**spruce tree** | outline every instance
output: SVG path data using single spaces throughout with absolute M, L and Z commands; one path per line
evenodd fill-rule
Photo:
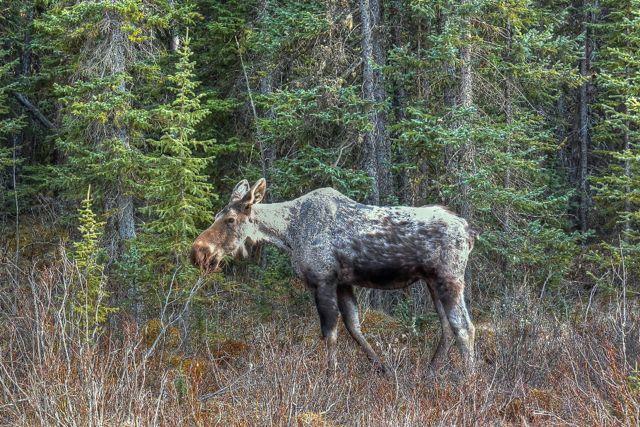
M 4 212 L 16 212 L 16 206 L 13 206 L 15 198 L 15 178 L 16 168 L 21 161 L 17 156 L 15 142 L 16 134 L 20 131 L 24 124 L 21 116 L 17 116 L 13 114 L 10 108 L 9 95 L 13 85 L 11 80 L 12 68 L 16 65 L 16 61 L 6 61 L 0 65 L 0 209 Z M 0 50 L 0 61 L 4 61 L 8 56 L 8 52 Z
M 137 235 L 136 210 L 140 202 L 139 188 L 145 145 L 145 135 L 151 128 L 149 109 L 156 104 L 156 93 L 150 89 L 152 82 L 158 87 L 160 68 L 154 61 L 159 58 L 158 34 L 168 27 L 169 17 L 166 3 L 126 0 L 72 1 L 56 0 L 51 3 L 46 12 L 37 22 L 39 51 L 49 75 L 53 76 L 53 95 L 60 108 L 60 125 L 55 143 L 64 160 L 44 169 L 40 176 L 49 191 L 53 190 L 67 200 L 76 201 L 89 184 L 94 190 L 94 196 L 105 215 L 106 223 L 104 243 L 109 256 L 106 265 L 116 306 L 130 304 L 133 317 L 140 322 L 144 309 L 138 282 L 132 279 L 132 271 L 138 264 L 135 252 L 135 239 Z
M 518 274 L 539 275 L 541 281 L 550 280 L 557 284 L 568 269 L 576 249 L 576 236 L 568 232 L 570 225 L 563 215 L 568 207 L 568 189 L 553 160 L 561 142 L 555 139 L 551 117 L 539 113 L 552 110 L 563 85 L 574 85 L 577 79 L 570 63 L 577 57 L 575 40 L 559 37 L 563 7 L 538 5 L 533 9 L 527 1 L 473 2 L 461 5 L 444 2 L 414 5 L 417 28 L 427 28 L 415 42 L 420 47 L 408 45 L 392 54 L 394 66 L 408 70 L 413 78 L 405 81 L 408 98 L 407 117 L 398 123 L 397 149 L 413 153 L 406 157 L 418 159 L 412 173 L 414 199 L 417 203 L 434 202 L 443 203 L 465 212 L 469 203 L 474 213 L 472 224 L 483 231 L 477 249 L 502 268 L 491 268 L 482 274 L 497 275 L 496 281 Z M 463 93 L 458 68 L 469 67 L 473 84 L 473 102 Z M 466 156 L 468 161 L 460 162 L 459 156 Z M 507 268 L 517 264 L 519 269 Z M 467 22 L 470 13 L 473 19 Z
M 208 183 L 207 170 L 217 149 L 214 139 L 203 140 L 197 139 L 196 128 L 209 111 L 202 105 L 203 94 L 197 94 L 198 84 L 195 78 L 190 39 L 186 37 L 178 51 L 178 60 L 174 74 L 168 77 L 169 89 L 174 99 L 169 103 L 158 106 L 153 113 L 154 118 L 162 129 L 162 135 L 157 139 L 148 141 L 151 151 L 143 157 L 146 170 L 144 191 L 145 197 L 145 206 L 143 210 L 151 219 L 144 224 L 145 240 L 145 250 L 150 255 L 154 265 L 170 268 L 182 264 L 193 240 L 201 229 L 212 220 L 213 186 Z
M 324 186 L 332 186 L 360 200 L 364 200 L 371 186 L 366 174 L 359 168 L 362 134 L 369 130 L 370 120 L 365 110 L 368 105 L 361 95 L 359 37 L 354 37 L 354 19 L 348 2 L 321 3 L 307 0 L 250 3 L 202 0 L 197 2 L 209 25 L 195 27 L 198 37 L 193 40 L 200 64 L 197 71 L 207 91 L 218 96 L 209 99 L 212 115 L 204 121 L 209 132 L 226 145 L 227 151 L 219 155 L 216 162 L 216 170 L 220 176 L 237 175 L 237 165 L 248 179 L 256 179 L 263 175 L 262 166 L 256 160 L 260 159 L 270 171 L 269 198 L 273 201 L 296 197 L 311 189 Z M 236 183 L 222 179 L 220 184 L 232 186 Z M 232 94 L 221 101 L 218 94 Z
M 151 100 L 135 90 L 154 77 L 156 69 L 145 62 L 154 53 L 154 31 L 159 27 L 166 26 L 166 17 L 149 3 L 125 0 L 101 0 L 96 2 L 80 1 L 75 2 L 55 1 L 37 24 L 40 36 L 39 45 L 49 71 L 56 75 L 53 94 L 61 105 L 61 125 L 56 143 L 58 148 L 65 156 L 65 162 L 46 171 L 47 185 L 75 200 L 90 183 L 107 214 L 108 240 L 112 257 L 117 258 L 126 251 L 127 242 L 136 236 L 134 212 L 136 200 L 135 183 L 141 166 L 140 149 L 144 143 L 143 132 L 149 126 L 147 104 Z
M 86 341 L 94 340 L 101 329 L 101 325 L 106 321 L 109 314 L 117 310 L 107 304 L 109 295 L 106 289 L 106 278 L 104 274 L 104 252 L 100 247 L 100 241 L 103 234 L 104 224 L 93 211 L 92 206 L 91 190 L 90 186 L 78 212 L 78 229 L 81 235 L 80 240 L 74 244 L 74 251 L 73 255 L 80 275 L 72 293 L 72 307 L 78 321 L 78 325 Z
M 606 161 L 606 165 L 593 180 L 596 194 L 595 199 L 603 222 L 603 229 L 611 246 L 606 244 L 609 253 L 617 259 L 620 254 L 620 244 L 628 260 L 628 265 L 635 269 L 640 267 L 636 261 L 640 252 L 640 59 L 640 0 L 607 0 L 601 4 L 603 16 L 600 24 L 595 26 L 596 36 L 601 46 L 595 59 L 595 65 L 598 70 L 596 81 L 598 93 L 596 107 L 597 121 L 594 127 L 594 141 L 599 149 L 599 153 Z

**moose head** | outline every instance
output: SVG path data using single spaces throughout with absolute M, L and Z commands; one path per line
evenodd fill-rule
M 199 235 L 192 245 L 191 256 L 192 263 L 206 273 L 219 271 L 221 261 L 225 256 L 246 257 L 248 253 L 247 246 L 255 242 L 255 227 L 253 227 L 253 207 L 264 199 L 266 188 L 266 180 L 262 177 L 251 187 L 246 179 L 239 182 L 233 189 L 229 203 L 219 212 L 215 216 L 213 224 Z

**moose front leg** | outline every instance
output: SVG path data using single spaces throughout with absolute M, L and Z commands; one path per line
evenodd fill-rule
M 385 375 L 389 373 L 389 369 L 385 365 L 378 356 L 362 334 L 358 314 L 358 310 L 356 297 L 353 291 L 353 286 L 349 285 L 340 285 L 337 290 L 338 300 L 338 306 L 346 328 L 352 337 L 362 349 L 376 369 Z
M 337 302 L 336 287 L 331 285 L 326 284 L 317 286 L 314 293 L 315 301 L 319 316 L 322 335 L 327 351 L 327 367 L 330 374 L 334 373 L 337 368 L 337 358 L 336 354 L 337 338 L 337 322 L 339 312 Z

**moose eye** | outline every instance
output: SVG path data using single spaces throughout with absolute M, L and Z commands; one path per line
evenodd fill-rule
M 228 218 L 227 220 L 226 218 L 226 223 L 229 224 L 233 224 L 235 222 L 235 218 Z

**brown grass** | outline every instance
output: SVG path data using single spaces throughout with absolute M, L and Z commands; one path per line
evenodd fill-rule
M 0 424 L 15 426 L 50 425 L 222 425 L 226 426 L 281 425 L 306 426 L 532 425 L 640 425 L 639 310 L 632 303 L 622 311 L 620 304 L 591 305 L 588 317 L 579 307 L 562 322 L 534 296 L 522 291 L 511 291 L 503 300 L 487 307 L 485 318 L 479 320 L 477 347 L 479 365 L 476 373 L 466 377 L 459 373 L 454 350 L 452 364 L 436 375 L 429 377 L 427 367 L 433 339 L 426 343 L 393 320 L 372 311 L 363 316 L 376 348 L 392 368 L 393 379 L 378 377 L 345 333 L 340 333 L 339 371 L 334 378 L 325 375 L 324 350 L 318 340 L 317 319 L 311 305 L 302 317 L 287 314 L 264 321 L 252 321 L 242 303 L 225 306 L 226 324 L 244 325 L 237 339 L 221 338 L 188 355 L 175 349 L 175 342 L 149 350 L 164 327 L 158 319 L 139 328 L 131 321 L 121 321 L 116 329 L 113 324 L 97 342 L 84 342 L 64 304 L 75 272 L 64 263 L 22 273 L 2 289 L 0 323 Z M 173 325 L 164 329 L 167 334 L 179 333 Z

